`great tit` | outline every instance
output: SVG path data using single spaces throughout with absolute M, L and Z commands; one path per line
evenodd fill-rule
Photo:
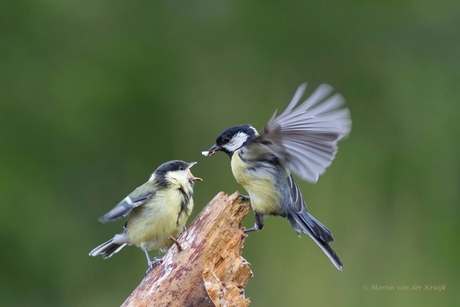
M 162 260 L 155 257 L 151 260 L 148 251 L 168 248 L 174 242 L 178 243 L 175 238 L 185 229 L 185 224 L 193 209 L 193 190 L 194 182 L 203 180 L 191 174 L 190 168 L 197 162 L 188 163 L 180 160 L 175 160 L 164 163 L 155 170 L 147 182 L 137 188 L 110 211 L 98 220 L 103 223 L 115 221 L 122 217 L 129 216 L 122 233 L 116 234 L 113 238 L 93 249 L 88 255 L 93 256 L 101 255 L 106 260 L 127 245 L 135 245 L 143 250 L 147 259 L 149 270 Z
M 277 116 L 276 112 L 260 133 L 252 125 L 240 125 L 231 127 L 225 130 L 218 136 L 215 144 L 207 151 L 201 152 L 205 156 L 211 156 L 218 151 L 223 151 L 230 157 L 232 172 L 236 180 L 249 194 L 249 199 L 255 215 L 255 226 L 244 232 L 259 231 L 264 227 L 264 216 L 269 215 L 280 216 L 288 219 L 291 226 L 297 234 L 308 234 L 325 253 L 340 271 L 343 267 L 339 258 L 329 244 L 333 239 L 331 232 L 308 212 L 306 204 L 291 171 L 302 179 L 315 184 L 320 176 L 331 163 L 337 151 L 337 141 L 348 135 L 351 129 L 351 122 L 349 110 L 341 107 L 345 101 L 339 93 L 329 97 L 333 87 L 325 84 L 321 85 L 303 103 L 296 107 L 306 89 L 306 83 L 299 86 L 291 101 L 283 112 Z

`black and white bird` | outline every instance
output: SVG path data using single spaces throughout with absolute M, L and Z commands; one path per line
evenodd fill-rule
M 211 156 L 218 151 L 226 152 L 231 160 L 231 168 L 236 181 L 249 193 L 249 197 L 255 216 L 255 227 L 245 230 L 248 232 L 261 230 L 264 225 L 264 217 L 268 215 L 280 216 L 286 218 L 296 233 L 309 235 L 324 252 L 338 269 L 342 271 L 342 264 L 338 256 L 329 244 L 333 241 L 332 233 L 308 212 L 305 201 L 292 173 L 311 183 L 316 183 L 319 177 L 331 163 L 337 153 L 337 142 L 349 134 L 351 127 L 350 110 L 343 108 L 344 98 L 338 94 L 330 96 L 333 87 L 325 84 L 321 85 L 307 99 L 297 106 L 306 89 L 306 84 L 301 84 L 286 109 L 277 116 L 276 112 L 260 133 L 252 125 L 240 125 L 231 127 L 223 131 L 209 150 L 201 152 L 205 156 Z
M 191 174 L 190 168 L 197 162 L 188 163 L 180 160 L 175 160 L 164 163 L 156 169 L 147 182 L 137 188 L 110 211 L 99 219 L 102 223 L 115 221 L 122 217 L 129 216 L 122 233 L 116 234 L 113 238 L 93 249 L 88 255 L 93 256 L 101 255 L 106 260 L 127 245 L 135 245 L 144 251 L 150 269 L 161 260 L 157 258 L 151 260 L 148 251 L 152 250 L 165 249 L 175 242 L 178 235 L 184 230 L 185 224 L 193 209 L 193 190 L 194 182 L 203 180 Z

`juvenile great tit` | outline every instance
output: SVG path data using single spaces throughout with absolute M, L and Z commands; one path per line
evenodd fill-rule
M 129 216 L 122 233 L 116 234 L 113 238 L 93 249 L 88 255 L 93 256 L 101 255 L 106 260 L 127 245 L 135 245 L 143 250 L 147 259 L 149 270 L 162 260 L 155 257 L 151 260 L 148 251 L 167 248 L 175 241 L 177 245 L 176 237 L 185 229 L 185 224 L 193 209 L 193 191 L 194 181 L 203 181 L 191 173 L 190 169 L 196 162 L 189 163 L 177 160 L 164 163 L 156 169 L 147 182 L 137 188 L 110 211 L 98 220 L 103 223 L 115 221 L 122 217 Z
M 249 194 L 249 199 L 255 215 L 255 226 L 244 232 L 260 231 L 264 225 L 264 216 L 269 215 L 280 216 L 288 219 L 291 226 L 297 234 L 308 234 L 325 253 L 340 271 L 343 267 L 339 258 L 329 244 L 333 239 L 331 232 L 308 212 L 307 207 L 300 190 L 292 175 L 291 171 L 302 179 L 315 184 L 320 176 L 331 163 L 337 151 L 337 141 L 348 135 L 351 129 L 351 122 L 349 110 L 341 107 L 345 100 L 338 94 L 328 97 L 332 90 L 330 86 L 324 84 L 318 87 L 316 91 L 301 104 L 296 107 L 306 89 L 306 84 L 302 84 L 298 88 L 293 98 L 284 111 L 276 117 L 276 112 L 260 133 L 252 125 L 240 125 L 231 127 L 223 131 L 218 137 L 215 144 L 207 151 L 201 152 L 205 156 L 211 156 L 218 151 L 226 152 L 231 160 L 231 169 L 236 180 Z

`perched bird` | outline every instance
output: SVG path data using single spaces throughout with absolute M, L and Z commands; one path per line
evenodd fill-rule
M 130 214 L 122 233 L 116 234 L 113 238 L 93 249 L 88 255 L 93 256 L 101 255 L 106 260 L 127 245 L 134 245 L 141 248 L 145 253 L 148 262 L 149 270 L 161 260 L 157 258 L 150 259 L 148 251 L 167 248 L 174 242 L 178 244 L 176 238 L 185 228 L 185 224 L 193 209 L 193 190 L 194 182 L 203 180 L 191 174 L 190 168 L 197 162 L 189 163 L 177 160 L 164 163 L 156 169 L 147 182 L 137 188 L 110 211 L 98 220 L 103 223 L 113 221 Z
M 236 180 L 249 194 L 249 199 L 255 215 L 255 227 L 245 230 L 248 232 L 261 230 L 264 225 L 264 216 L 269 215 L 285 217 L 297 234 L 308 234 L 326 254 L 338 269 L 342 270 L 342 264 L 339 258 L 329 244 L 333 239 L 331 232 L 308 212 L 307 207 L 300 190 L 291 173 L 294 173 L 302 179 L 315 184 L 320 176 L 331 163 L 337 151 L 337 141 L 348 135 L 351 129 L 351 121 L 348 109 L 341 107 L 345 101 L 339 93 L 329 97 L 332 89 L 329 85 L 324 84 L 318 87 L 316 91 L 297 107 L 296 106 L 305 92 L 306 84 L 302 84 L 298 88 L 290 103 L 282 113 L 276 116 L 276 112 L 260 133 L 252 125 L 240 125 L 231 127 L 223 131 L 218 137 L 215 144 L 207 151 L 201 152 L 205 156 L 212 156 L 215 152 L 220 151 L 227 153 L 231 160 L 231 169 Z

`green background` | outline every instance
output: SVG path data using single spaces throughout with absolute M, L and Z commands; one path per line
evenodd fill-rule
M 309 237 L 298 238 L 283 218 L 267 218 L 264 231 L 248 236 L 243 252 L 255 274 L 245 291 L 254 306 L 458 306 L 460 302 L 459 282 L 460 150 L 460 2 L 456 1 L 200 1 L 109 1 L 9 0 L 0 3 L 0 189 L 2 204 L 0 219 L 0 306 L 115 306 L 120 305 L 143 278 L 147 263 L 141 250 L 129 247 L 109 260 L 87 257 L 90 250 L 121 230 L 123 222 L 103 225 L 96 220 L 145 180 L 158 165 L 172 158 L 198 162 L 193 172 L 205 181 L 196 185 L 194 217 L 217 192 L 243 191 L 231 176 L 228 158 L 222 153 L 210 159 L 201 156 L 223 129 L 231 125 L 249 123 L 261 129 L 275 110 L 284 108 L 301 82 L 309 81 L 309 90 L 326 81 L 345 97 L 354 122 L 350 137 L 340 142 L 337 158 L 316 185 L 299 182 L 310 211 L 332 231 L 336 240 L 332 245 L 344 263 L 344 272 L 339 272 Z M 445 285 L 445 291 L 424 290 L 425 286 Z M 422 290 L 397 290 L 397 286 L 423 286 Z M 253 224 L 252 212 L 245 222 L 246 227 Z

